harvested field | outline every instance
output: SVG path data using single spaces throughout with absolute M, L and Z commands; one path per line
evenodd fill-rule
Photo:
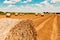
M 0 36 L 0 40 L 60 40 L 60 13 L 59 15 L 57 14 L 45 14 L 43 17 L 40 15 L 35 16 L 34 14 L 28 14 L 24 15 L 17 15 L 19 16 L 11 15 L 10 19 L 9 17 L 8 19 L 5 15 L 1 16 L 3 15 L 0 15 L 0 34 L 1 32 Z M 4 25 L 3 26 L 3 24 L 4 24 Z

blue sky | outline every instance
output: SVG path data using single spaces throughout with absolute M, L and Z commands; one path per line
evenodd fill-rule
M 20 12 L 22 11 L 23 12 L 36 12 L 43 11 L 56 12 L 60 12 L 59 10 L 60 8 L 60 0 L 0 0 L 0 7 L 1 11 L 14 11 L 18 12 L 16 11 Z M 27 11 L 29 8 L 31 10 Z M 49 7 L 51 8 L 48 8 Z M 20 9 L 19 10 L 19 8 L 20 8 Z M 18 10 L 16 10 L 16 9 L 17 9 Z M 58 10 L 55 10 L 56 9 Z M 25 10 L 25 9 L 26 9 L 26 10 Z

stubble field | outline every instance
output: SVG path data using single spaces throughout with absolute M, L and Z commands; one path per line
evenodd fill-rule
M 41 16 L 40 14 L 36 16 L 37 15 L 31 14 L 25 14 L 27 15 L 23 14 L 25 15 L 21 15 L 15 16 L 16 15 L 11 15 L 11 17 L 7 18 L 6 15 L 0 15 L 0 34 L 1 32 L 0 36 L 0 40 L 60 40 L 60 14 L 44 14 L 44 16 Z

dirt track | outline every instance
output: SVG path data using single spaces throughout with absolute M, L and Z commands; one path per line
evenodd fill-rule
M 12 15 L 11 18 L 14 19 L 27 19 L 32 20 L 34 25 L 35 25 L 34 28 L 36 29 L 37 35 L 37 40 L 60 40 L 60 15 L 55 14 L 57 15 L 53 14 L 45 14 L 44 17 L 41 17 L 41 15 L 36 16 L 32 14 L 30 15 L 26 14 L 28 15 L 20 15 L 16 16 Z M 0 15 L 0 18 L 6 18 L 5 15 L 3 16 Z

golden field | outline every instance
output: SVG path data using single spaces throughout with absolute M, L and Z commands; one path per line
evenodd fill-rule
M 10 15 L 12 16 L 8 18 L 17 19 L 21 19 L 32 20 L 32 22 L 34 26 L 33 27 L 35 30 L 37 34 L 37 38 L 36 36 L 37 40 L 60 40 L 60 14 L 44 14 L 44 16 L 41 16 L 39 13 L 37 16 L 34 14 L 23 14 L 21 15 L 16 16 L 14 15 Z M 0 19 L 3 18 L 7 18 L 6 15 L 0 15 Z M 6 39 L 9 40 L 13 40 L 11 39 Z M 32 38 L 32 40 L 33 40 L 33 39 Z

